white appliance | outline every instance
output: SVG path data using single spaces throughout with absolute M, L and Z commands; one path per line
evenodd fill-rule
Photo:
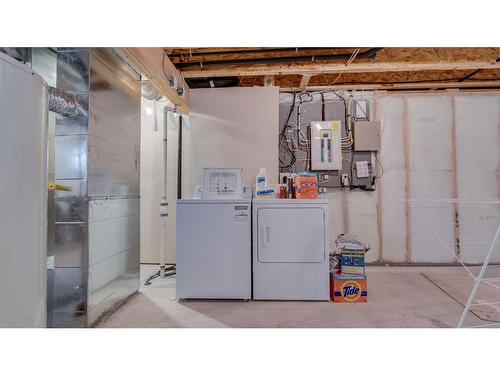
M 202 187 L 195 190 L 202 193 L 195 193 L 195 199 L 182 199 L 177 201 L 176 226 L 176 286 L 177 298 L 244 299 L 251 299 L 251 204 L 252 190 L 241 186 L 242 169 L 205 168 Z
M 48 189 L 47 168 L 47 140 L 48 90 L 45 81 L 27 66 L 8 56 L 0 53 L 0 126 L 2 134 L 0 138 L 0 175 L 2 183 L 0 187 L 0 327 L 47 327 L 47 193 Z
M 177 201 L 176 278 L 176 286 L 177 298 L 247 299 L 251 298 L 251 199 L 231 200 L 217 200 L 183 199 Z
M 328 200 L 324 199 L 311 200 L 289 199 L 253 200 L 253 298 L 268 300 L 329 300 L 329 244 L 328 221 Z

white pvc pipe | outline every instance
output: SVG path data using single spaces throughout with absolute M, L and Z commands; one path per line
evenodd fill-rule
M 167 211 L 168 207 L 167 194 L 167 148 L 168 112 L 168 107 L 164 107 L 163 114 L 163 132 L 162 163 L 163 168 L 162 179 L 162 193 L 160 207 L 160 222 L 161 228 L 160 251 L 160 276 L 163 277 L 165 273 L 165 268 L 167 248 Z

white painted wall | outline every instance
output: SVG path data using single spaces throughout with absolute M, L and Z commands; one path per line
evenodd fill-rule
M 250 88 L 215 88 L 190 90 L 190 126 L 191 132 L 190 163 L 192 180 L 191 185 L 201 183 L 202 177 L 202 171 L 204 167 L 242 167 L 244 171 L 244 184 L 255 185 L 255 178 L 259 171 L 260 167 L 265 167 L 276 184 L 279 172 L 278 155 L 279 89 L 275 87 L 252 87 Z
M 204 89 L 191 91 L 190 116 L 184 116 L 182 124 L 183 133 L 182 186 L 182 197 L 192 197 L 195 184 L 201 183 L 202 168 L 207 166 L 224 167 L 244 167 L 245 184 L 252 184 L 260 167 L 266 167 L 276 182 L 278 170 L 278 120 L 279 92 L 277 88 L 232 88 L 230 89 Z M 160 242 L 161 226 L 159 218 L 159 208 L 161 195 L 163 167 L 162 156 L 163 122 L 163 107 L 168 104 L 142 99 L 141 136 L 141 239 L 141 263 L 160 263 Z M 175 263 L 175 229 L 177 186 L 179 118 L 168 112 L 167 147 L 167 183 L 169 210 L 167 221 L 167 263 Z

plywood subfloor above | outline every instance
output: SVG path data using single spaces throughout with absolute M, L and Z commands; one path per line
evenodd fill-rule
M 353 48 L 307 47 L 291 48 L 207 48 L 167 49 L 170 59 L 192 87 L 260 86 L 264 84 L 263 76 L 274 76 L 275 85 L 291 90 L 318 89 L 322 87 L 335 88 L 385 89 L 400 88 L 425 88 L 498 87 L 500 73 L 500 48 Z M 302 78 L 309 77 L 307 82 Z

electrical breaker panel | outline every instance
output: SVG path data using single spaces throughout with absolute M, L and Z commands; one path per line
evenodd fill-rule
M 316 122 L 311 122 L 311 170 L 342 170 L 341 133 L 341 121 L 318 121 Z

